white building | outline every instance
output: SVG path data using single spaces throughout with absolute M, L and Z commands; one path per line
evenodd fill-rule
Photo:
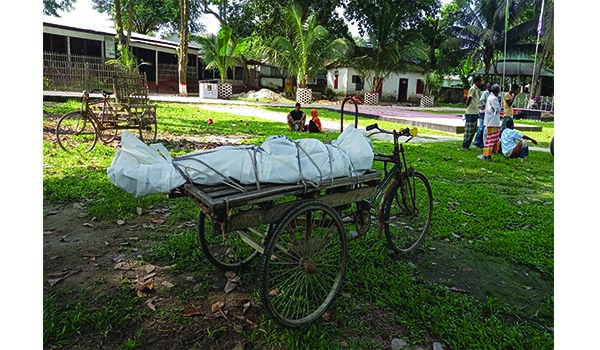
M 404 72 L 402 73 L 393 73 L 384 80 L 381 93 L 381 100 L 391 100 L 400 102 L 404 102 L 421 98 L 425 92 L 425 84 L 426 74 L 419 72 Z M 339 96 L 356 95 L 362 95 L 366 92 L 374 88 L 362 81 L 357 71 L 352 68 L 342 67 L 329 69 L 327 73 L 327 87 Z

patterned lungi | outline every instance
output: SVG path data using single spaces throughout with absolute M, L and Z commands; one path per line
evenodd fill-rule
M 483 150 L 483 155 L 486 156 L 491 156 L 493 151 L 494 147 L 498 144 L 500 137 L 499 127 L 495 126 L 487 126 L 487 134 Z

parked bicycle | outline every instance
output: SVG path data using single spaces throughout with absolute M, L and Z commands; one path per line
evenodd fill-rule
M 86 91 L 82 92 L 82 105 L 80 110 L 71 112 L 62 116 L 58 122 L 56 129 L 57 141 L 62 149 L 69 152 L 84 153 L 91 151 L 97 143 L 98 139 L 105 143 L 110 143 L 115 139 L 118 130 L 127 129 L 137 129 L 141 140 L 147 142 L 154 142 L 156 138 L 157 128 L 156 110 L 154 106 L 146 105 L 138 105 L 122 103 L 111 103 L 109 99 L 113 92 L 105 90 L 101 91 L 102 99 L 90 99 L 90 93 L 99 93 L 99 90 Z
M 394 147 L 391 154 L 374 153 L 374 161 L 383 163 L 384 175 L 378 186 L 374 197 L 357 203 L 356 211 L 353 215 L 357 238 L 367 233 L 371 225 L 372 218 L 379 218 L 378 236 L 381 236 L 381 230 L 384 230 L 389 248 L 395 253 L 408 253 L 417 249 L 423 241 L 430 227 L 433 207 L 433 200 L 431 187 L 425 176 L 407 165 L 404 149 L 399 141 L 399 137 L 407 137 L 407 143 L 417 134 L 417 129 L 406 128 L 399 131 L 381 129 L 376 123 L 366 127 L 367 131 L 377 130 L 368 135 L 369 137 L 380 133 L 393 135 Z

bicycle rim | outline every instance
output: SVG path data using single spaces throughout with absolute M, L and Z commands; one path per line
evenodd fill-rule
M 417 249 L 424 239 L 429 229 L 432 216 L 433 202 L 431 188 L 427 180 L 422 174 L 416 172 L 409 175 L 402 184 L 398 181 L 393 183 L 386 194 L 385 212 L 384 213 L 385 223 L 384 227 L 388 245 L 391 249 L 397 253 L 406 253 L 411 252 Z
M 98 137 L 96 125 L 86 114 L 83 114 L 79 111 L 75 111 L 64 115 L 58 122 L 56 130 L 57 141 L 62 149 L 68 152 L 83 154 L 89 152 L 95 147 Z
M 263 257 L 263 267 L 261 273 L 261 296 L 263 304 L 270 315 L 279 325 L 292 328 L 315 320 L 324 314 L 341 288 L 347 260 L 347 249 L 345 231 L 341 220 L 335 210 L 326 204 L 312 200 L 304 203 L 291 210 L 267 239 L 267 243 Z

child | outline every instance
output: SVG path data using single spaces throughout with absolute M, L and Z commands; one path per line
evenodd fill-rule
M 322 132 L 322 128 L 320 120 L 318 116 L 318 111 L 312 108 L 311 112 L 312 118 L 309 122 L 309 123 L 306 127 L 309 133 L 313 133 Z
M 522 135 L 514 129 L 514 121 L 511 119 L 506 121 L 506 129 L 502 132 L 501 137 L 501 143 L 502 151 L 505 156 L 509 158 L 517 158 L 523 162 L 525 157 L 529 155 L 529 148 L 528 150 L 527 139 L 534 143 L 532 144 L 538 145 L 536 140 L 525 135 Z

